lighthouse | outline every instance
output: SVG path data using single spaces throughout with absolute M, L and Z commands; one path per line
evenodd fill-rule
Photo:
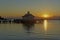
M 23 18 L 22 21 L 23 19 L 23 23 L 34 23 L 35 21 L 34 20 L 35 16 L 33 15 L 28 11 L 22 18 Z

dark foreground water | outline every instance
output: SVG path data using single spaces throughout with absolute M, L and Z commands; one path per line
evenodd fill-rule
M 45 20 L 41 23 L 37 24 L 12 24 L 14 23 L 10 24 L 9 23 L 7 24 L 0 24 L 0 40 L 60 40 L 60 20 Z

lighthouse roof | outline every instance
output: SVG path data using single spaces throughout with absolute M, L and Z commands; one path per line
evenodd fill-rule
M 27 14 L 24 15 L 24 17 L 26 17 L 30 16 L 34 17 L 28 10 Z

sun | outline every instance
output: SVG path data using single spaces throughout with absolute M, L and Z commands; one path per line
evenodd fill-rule
M 47 18 L 48 17 L 50 16 L 46 14 L 44 15 L 43 16 Z
M 48 18 L 50 16 L 48 14 L 44 14 L 43 16 L 44 18 Z

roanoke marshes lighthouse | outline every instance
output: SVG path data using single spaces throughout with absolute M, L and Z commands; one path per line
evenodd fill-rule
M 22 17 L 22 23 L 35 23 L 36 22 L 35 17 L 36 16 L 32 15 L 29 11 L 23 16 Z

